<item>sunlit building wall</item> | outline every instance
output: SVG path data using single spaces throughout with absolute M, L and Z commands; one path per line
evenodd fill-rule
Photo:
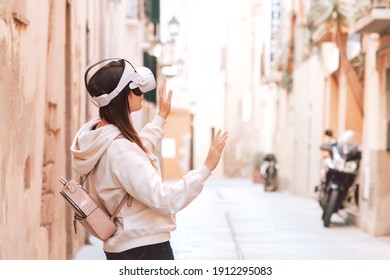
M 160 60 L 161 66 L 174 66 L 173 70 L 178 70 L 171 75 L 169 71 L 161 74 L 168 74 L 168 88 L 174 91 L 172 114 L 168 119 L 167 126 L 174 126 L 177 130 L 183 128 L 179 125 L 185 123 L 184 118 L 190 118 L 190 131 L 184 130 L 174 135 L 168 133 L 164 134 L 169 157 L 162 161 L 167 164 L 166 169 L 177 169 L 176 174 L 166 175 L 171 179 L 178 179 L 191 168 L 196 168 L 205 161 L 213 134 L 219 129 L 226 129 L 224 122 L 225 100 L 224 94 L 225 90 L 223 77 L 221 73 L 222 54 L 226 38 L 225 24 L 227 16 L 218 12 L 225 1 L 190 1 L 162 0 L 161 5 L 161 32 L 162 56 Z M 178 35 L 170 39 L 169 24 L 173 17 L 180 23 Z M 213 173 L 214 179 L 224 175 L 224 163 L 222 159 L 221 162 Z M 164 150 L 164 140 L 162 144 L 162 150 Z M 164 70 L 172 70 L 171 67 Z
M 74 234 L 72 213 L 59 193 L 61 186 L 58 180 L 59 176 L 78 179 L 72 170 L 70 165 L 71 155 L 69 149 L 71 141 L 77 129 L 87 120 L 97 115 L 97 110 L 93 107 L 85 90 L 83 79 L 86 66 L 99 59 L 109 56 L 124 56 L 138 65 L 142 64 L 143 41 L 145 43 L 145 30 L 142 26 L 145 18 L 141 17 L 131 22 L 126 17 L 126 4 L 139 2 L 139 16 L 143 11 L 143 1 L 43 1 L 36 5 L 29 1 L 5 1 L 0 3 L 0 54 L 2 63 L 0 69 L 0 87 L 3 99 L 0 103 L 0 111 L 5 117 L 0 127 L 0 259 L 60 259 L 73 258 L 79 247 L 85 243 L 85 234 L 81 227 L 78 227 L 78 235 Z
M 261 148 L 263 141 L 260 136 L 261 120 L 261 106 L 259 97 L 260 83 L 259 79 L 260 73 L 261 46 L 262 34 L 261 17 L 262 13 L 260 1 L 245 1 L 238 5 L 229 6 L 230 15 L 226 18 L 225 27 L 226 37 L 224 41 L 224 46 L 222 50 L 221 76 L 225 95 L 225 120 L 226 128 L 229 132 L 229 139 L 225 153 L 225 171 L 227 176 L 249 178 L 252 176 L 254 158 L 256 154 Z
M 390 38 L 389 34 L 390 26 L 390 3 L 386 1 L 371 1 L 369 9 L 360 15 L 351 27 L 351 31 L 361 35 L 362 50 L 364 54 L 364 111 L 362 140 L 363 157 L 360 170 L 359 226 L 372 235 L 379 236 L 390 235 L 390 192 L 389 188 L 390 174 L 390 99 L 390 53 L 389 44 Z

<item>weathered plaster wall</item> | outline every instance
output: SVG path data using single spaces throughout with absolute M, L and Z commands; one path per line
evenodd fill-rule
M 85 18 L 75 13 L 86 14 L 86 2 L 74 2 L 48 0 L 40 2 L 39 7 L 28 1 L 2 1 L 0 5 L 0 88 L 1 94 L 0 111 L 3 118 L 0 127 L 0 259 L 60 259 L 69 258 L 83 242 L 84 233 L 75 237 L 71 234 L 67 222 L 70 213 L 59 193 L 60 187 L 57 177 L 66 174 L 65 168 L 67 151 L 65 133 L 67 128 L 74 131 L 85 119 L 85 95 L 80 95 L 81 74 L 85 66 L 85 46 L 80 42 L 80 38 L 85 41 Z M 73 85 L 68 85 L 72 96 L 72 113 L 65 114 L 66 78 L 66 58 L 71 67 L 70 72 L 75 76 L 69 77 Z M 66 38 L 71 38 L 73 57 L 65 57 Z M 67 17 L 67 8 L 71 16 Z M 66 37 L 66 32 L 70 32 L 70 36 Z M 67 115 L 72 117 L 66 120 Z

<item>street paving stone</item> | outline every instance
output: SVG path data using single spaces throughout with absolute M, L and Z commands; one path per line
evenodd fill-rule
M 315 198 L 295 195 L 286 191 L 266 192 L 261 184 L 254 184 L 249 180 L 232 179 L 234 180 L 210 180 L 206 182 L 203 192 L 192 204 L 177 214 L 177 222 L 178 228 L 173 234 L 171 241 L 176 259 L 199 260 L 215 259 L 226 260 L 242 259 L 253 260 L 263 259 L 270 260 L 370 260 L 381 259 L 390 260 L 390 237 L 373 237 L 354 225 L 346 222 L 338 215 L 332 215 L 332 225 L 328 228 L 324 228 L 321 219 L 322 210 Z
M 239 259 L 254 260 L 390 260 L 390 237 L 373 237 L 354 225 L 346 222 L 340 215 L 333 215 L 330 228 L 323 228 L 321 217 L 322 212 L 315 198 L 296 195 L 292 194 L 287 191 L 265 192 L 262 184 L 253 184 L 250 180 L 236 179 L 212 179 L 207 181 L 201 194 L 188 206 L 177 214 L 177 229 L 172 235 L 171 243 L 176 260 L 235 260 Z M 84 246 L 77 254 L 75 259 L 105 259 L 100 241 L 92 239 L 92 244 Z

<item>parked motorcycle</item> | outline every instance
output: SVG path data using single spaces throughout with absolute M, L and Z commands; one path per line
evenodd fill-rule
M 358 186 L 355 182 L 359 171 L 361 156 L 361 151 L 359 147 L 360 141 L 359 137 L 355 132 L 348 130 L 343 134 L 341 138 L 321 145 L 320 149 L 329 155 L 324 158 L 323 167 L 321 171 L 321 181 L 320 185 L 316 187 L 319 203 L 323 211 L 322 219 L 324 227 L 329 227 L 332 214 L 335 213 L 344 208 L 351 199 L 357 199 L 358 193 Z
M 263 161 L 261 165 L 261 174 L 263 178 L 264 182 L 264 190 L 267 191 L 276 191 L 277 187 L 277 166 L 276 157 L 272 154 L 267 154 L 263 159 Z

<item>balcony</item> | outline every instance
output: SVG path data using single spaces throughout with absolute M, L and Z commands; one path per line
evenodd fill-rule
M 376 33 L 383 34 L 390 30 L 390 9 L 380 8 L 375 7 L 365 14 L 361 16 L 351 28 L 350 33 Z

